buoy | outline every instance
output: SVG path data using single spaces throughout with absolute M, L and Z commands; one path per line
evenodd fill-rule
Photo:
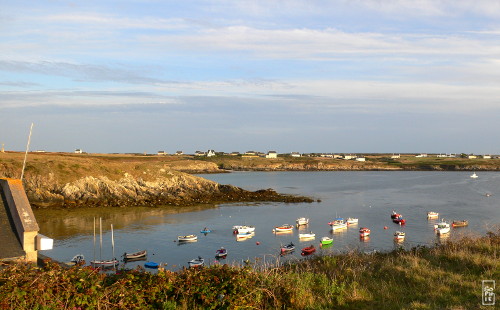
M 257 240 L 256 245 L 260 245 L 260 241 L 259 243 Z
M 384 226 L 384 229 L 388 229 L 388 227 L 386 226 Z

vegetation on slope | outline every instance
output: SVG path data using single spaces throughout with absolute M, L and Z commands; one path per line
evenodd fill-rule
M 177 272 L 161 270 L 156 275 L 142 270 L 121 271 L 117 274 L 108 275 L 100 273 L 87 267 L 64 269 L 50 262 L 41 268 L 18 264 L 7 267 L 0 271 L 0 309 L 482 309 L 490 309 L 481 305 L 481 280 L 500 279 L 500 230 L 480 238 L 467 237 L 455 242 L 450 242 L 432 247 L 418 247 L 408 251 L 393 251 L 389 253 L 364 254 L 355 252 L 334 256 L 318 256 L 295 263 L 279 267 L 266 266 L 262 267 L 216 265 L 198 269 L 187 269 Z

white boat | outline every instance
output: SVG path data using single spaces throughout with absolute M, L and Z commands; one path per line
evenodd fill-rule
M 437 234 L 441 235 L 448 234 L 450 231 L 450 224 L 445 222 L 440 222 L 442 223 L 439 223 L 436 229 Z
M 115 266 L 119 265 L 119 261 L 115 258 L 107 260 L 98 259 L 100 260 L 98 260 L 94 258 L 91 262 L 90 260 L 90 265 L 94 268 L 99 268 L 103 269 L 113 267 L 117 267 Z M 100 252 L 102 252 L 102 218 L 99 218 L 100 240 Z M 113 224 L 111 224 L 111 233 L 112 251 L 113 257 L 115 256 L 114 249 L 114 239 Z M 94 253 L 95 251 L 95 226 L 96 228 L 95 217 L 94 219 Z
M 304 217 L 300 217 L 302 218 L 298 218 L 296 221 L 297 226 L 303 225 L 307 225 L 309 221 L 309 219 Z
M 248 232 L 246 233 L 240 233 L 236 234 L 237 241 L 239 239 L 247 239 L 252 237 L 256 234 L 252 232 Z
M 190 268 L 195 267 L 203 266 L 204 264 L 204 259 L 202 257 L 198 256 L 198 258 L 194 259 L 189 261 L 188 264 Z
M 427 214 L 427 218 L 430 219 L 437 218 L 439 217 L 439 213 L 438 212 L 428 211 Z
M 187 235 L 185 236 L 178 236 L 178 241 L 181 242 L 191 241 L 195 241 L 197 240 L 197 236 L 195 235 Z
M 474 178 L 478 178 L 478 176 L 475 172 L 469 177 Z
M 405 232 L 400 231 L 396 231 L 394 234 L 395 239 L 398 240 L 403 240 L 405 237 Z
M 347 228 L 347 223 L 342 218 L 338 218 L 333 221 L 328 223 L 331 227 L 332 230 L 335 230 Z
M 299 234 L 299 238 L 302 239 L 310 239 L 315 238 L 315 234 L 311 232 L 309 233 L 305 233 Z
M 66 263 L 69 265 L 85 264 L 85 259 L 83 254 L 77 254 L 72 258 L 70 262 Z
M 235 225 L 237 226 L 233 226 L 233 231 L 236 233 L 251 233 L 255 231 L 255 227 L 253 226 L 239 225 Z
M 362 227 L 361 229 L 360 227 L 359 234 L 360 232 L 360 237 L 367 237 L 369 236 L 371 232 L 370 229 L 366 228 L 367 227 Z
M 94 260 L 90 262 L 92 267 L 97 268 L 110 268 L 119 265 L 119 261 L 117 259 L 113 259 L 111 260 Z
M 285 225 L 278 226 L 273 229 L 273 232 L 292 232 L 294 227 L 292 225 L 288 224 L 283 224 Z
M 348 218 L 347 217 L 346 222 L 348 225 L 351 224 L 357 224 L 358 222 L 358 218 Z

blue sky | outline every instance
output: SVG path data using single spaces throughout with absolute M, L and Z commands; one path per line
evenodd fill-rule
M 416 0 L 258 1 L 170 1 L 166 0 L 120 1 L 0 1 L 0 140 L 7 150 L 24 150 L 31 121 L 35 123 L 31 148 L 52 151 L 72 151 L 77 148 L 90 152 L 137 152 L 214 150 L 221 151 L 333 152 L 342 153 L 409 152 L 499 154 L 500 80 L 500 1 L 482 0 Z

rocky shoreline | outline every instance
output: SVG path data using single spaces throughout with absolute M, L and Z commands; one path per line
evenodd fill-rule
M 45 188 L 33 186 L 29 180 L 25 182 L 28 199 L 34 208 L 61 207 L 65 208 L 86 207 L 124 207 L 147 206 L 188 206 L 198 204 L 205 204 L 252 201 L 273 201 L 291 203 L 305 202 L 309 203 L 315 201 L 308 197 L 279 194 L 272 189 L 264 189 L 256 191 L 248 191 L 232 185 L 224 185 L 198 177 L 180 173 L 174 173 L 171 178 L 161 178 L 154 181 L 146 181 L 128 176 L 116 181 L 111 180 L 105 176 L 97 177 L 88 176 L 60 187 Z

